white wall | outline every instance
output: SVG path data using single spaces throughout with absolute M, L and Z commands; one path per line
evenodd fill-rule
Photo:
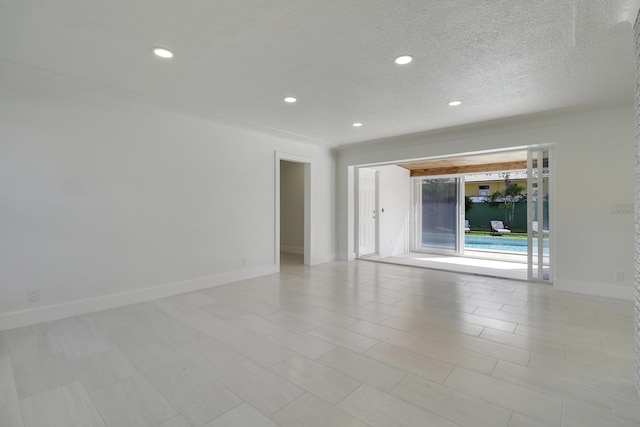
M 369 165 L 381 162 L 392 162 L 541 144 L 554 144 L 556 165 L 554 181 L 556 190 L 554 231 L 555 255 L 555 287 L 561 289 L 631 299 L 633 288 L 633 214 L 611 214 L 613 204 L 634 205 L 634 120 L 632 104 L 613 108 L 566 113 L 556 112 L 385 140 L 343 147 L 339 152 L 338 173 L 338 242 L 339 254 L 342 259 L 353 259 L 352 201 L 353 191 L 349 183 L 353 165 Z M 624 281 L 615 281 L 614 271 L 623 271 Z
M 280 248 L 282 252 L 300 254 L 304 254 L 304 165 L 300 163 L 285 161 L 281 161 L 280 200 L 281 207 L 280 212 Z
M 275 151 L 311 158 L 312 263 L 335 259 L 335 159 L 328 149 L 298 142 L 290 137 L 222 124 L 144 106 L 132 94 L 113 94 L 112 90 L 44 74 L 24 76 L 3 74 L 0 80 L 0 279 L 0 329 L 143 300 L 275 271 Z M 41 301 L 27 304 L 28 289 L 40 289 Z
M 378 238 L 379 256 L 387 257 L 405 253 L 408 245 L 407 236 L 409 229 L 410 203 L 410 170 L 397 166 L 392 165 L 373 168 L 378 171 Z
M 635 325 L 635 358 L 636 390 L 640 396 L 640 14 L 637 13 L 638 7 L 633 8 L 634 15 L 630 21 L 634 24 L 635 52 L 636 52 L 635 63 L 635 101 L 634 105 L 635 115 L 635 154 L 636 158 L 635 179 L 635 254 L 635 317 L 634 321 Z M 634 4 L 640 6 L 640 0 L 634 2 Z

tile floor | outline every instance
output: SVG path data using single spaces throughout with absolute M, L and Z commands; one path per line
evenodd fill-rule
M 328 263 L 310 268 L 296 264 L 296 257 L 284 256 L 282 273 L 141 304 L 0 332 L 0 426 L 160 426 L 164 427 L 281 426 L 640 426 L 640 401 L 633 386 L 633 310 L 631 302 L 557 292 L 549 286 L 364 261 Z

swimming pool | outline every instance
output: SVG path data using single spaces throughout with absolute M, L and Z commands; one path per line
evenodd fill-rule
M 503 236 L 483 236 L 465 235 L 465 249 L 485 250 L 526 254 L 527 252 L 527 239 Z M 447 233 L 437 234 L 423 235 L 422 242 L 425 248 L 440 248 L 446 250 L 454 250 L 456 243 L 456 236 L 452 234 L 445 234 Z M 548 238 L 543 241 L 543 254 L 548 255 L 549 251 L 548 246 Z M 534 241 L 533 253 L 537 254 L 537 241 Z
M 527 253 L 527 238 L 517 238 L 501 236 L 465 236 L 465 248 L 472 249 L 478 249 L 500 251 L 508 252 Z M 544 247 L 544 253 L 548 254 L 548 238 L 543 241 Z M 534 242 L 534 253 L 537 252 L 536 242 Z

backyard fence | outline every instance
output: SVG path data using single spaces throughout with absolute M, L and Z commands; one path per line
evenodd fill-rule
M 471 204 L 471 208 L 466 211 L 465 215 L 465 219 L 469 221 L 471 228 L 475 230 L 482 229 L 490 230 L 490 220 L 500 220 L 505 222 L 507 210 L 490 204 L 485 202 L 477 202 Z M 515 211 L 511 229 L 517 231 L 526 232 L 527 222 L 527 201 L 515 203 Z M 545 202 L 544 207 L 544 215 L 545 223 L 548 224 L 548 206 Z

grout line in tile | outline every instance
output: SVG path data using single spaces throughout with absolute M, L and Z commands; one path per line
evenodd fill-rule
M 615 417 L 615 408 L 613 402 L 613 398 L 611 389 L 609 387 L 608 392 L 608 394 L 610 402 L 611 412 L 612 416 Z

